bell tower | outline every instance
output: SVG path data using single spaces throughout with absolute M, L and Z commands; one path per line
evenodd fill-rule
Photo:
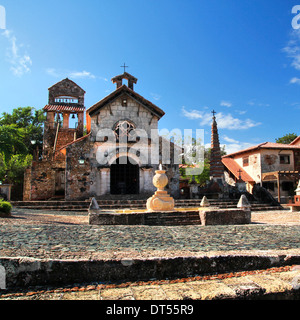
M 43 157 L 47 159 L 51 159 L 59 148 L 83 136 L 84 124 L 84 111 L 85 113 L 84 101 L 85 91 L 70 79 L 67 78 L 49 88 L 49 96 L 48 105 L 45 106 L 43 110 L 47 113 L 47 116 L 44 128 L 44 138 Z M 75 127 L 71 128 L 70 125 L 70 117 L 75 123 Z
M 138 79 L 126 72 L 125 72 L 121 75 L 117 76 L 113 78 L 112 77 L 112 81 L 115 85 L 116 83 L 117 89 L 118 89 L 123 86 L 123 79 L 128 80 L 128 88 L 132 90 L 134 90 L 134 84 L 136 84 L 138 80 Z

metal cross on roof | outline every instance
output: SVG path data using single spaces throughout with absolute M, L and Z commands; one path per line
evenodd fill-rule
M 239 174 L 239 178 L 241 181 L 241 175 L 243 172 L 240 168 L 238 172 Z
M 217 113 L 214 109 L 212 112 L 212 113 L 214 117 L 216 113 L 217 115 Z
M 124 74 L 126 72 L 126 68 L 130 68 L 127 66 L 126 66 L 125 62 L 123 67 L 122 65 L 121 68 L 124 68 Z

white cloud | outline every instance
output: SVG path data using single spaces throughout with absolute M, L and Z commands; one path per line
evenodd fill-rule
M 287 56 L 292 59 L 291 67 L 292 65 L 296 70 L 300 70 L 300 29 L 296 30 L 294 30 L 291 32 L 290 39 L 286 47 L 282 49 L 285 53 L 286 51 Z
M 58 73 L 57 70 L 56 70 L 53 68 L 48 68 L 47 70 L 46 68 L 46 73 L 51 76 L 53 77 L 60 78 L 61 76 L 62 75 Z
M 247 102 L 247 104 L 251 106 L 267 107 L 268 107 L 271 105 L 267 103 L 262 103 L 257 101 L 256 99 L 253 99 Z
M 100 77 L 95 75 L 90 72 L 84 70 L 82 71 L 74 71 L 60 70 L 53 68 L 47 68 L 46 71 L 47 74 L 51 76 L 56 78 L 60 78 L 67 77 L 73 79 L 100 79 L 107 82 L 109 80 L 108 79 L 104 77 Z
M 82 72 L 74 71 L 76 72 L 71 72 L 69 75 L 70 78 L 75 78 L 73 79 L 81 78 L 85 78 L 94 79 L 97 77 L 90 72 L 84 71 L 80 71 Z
M 224 106 L 229 108 L 232 107 L 232 103 L 228 101 L 221 101 L 220 106 Z
M 290 80 L 290 84 L 300 84 L 300 79 L 296 77 L 295 77 Z
M 248 119 L 244 120 L 233 117 L 229 112 L 229 114 L 225 114 L 221 112 L 222 113 L 217 113 L 216 118 L 216 119 L 218 123 L 218 128 L 220 129 L 237 130 L 244 130 L 255 127 L 261 125 L 261 123 L 253 121 L 254 120 Z M 195 110 L 187 111 L 183 106 L 182 111 L 183 115 L 187 118 L 191 120 L 200 120 L 200 125 L 204 126 L 207 125 L 211 125 L 212 121 L 212 114 L 210 113 L 197 110 Z
M 151 93 L 152 98 L 157 101 L 161 99 L 161 95 L 160 95 L 156 93 Z
M 47 68 L 46 71 L 47 74 L 53 77 L 60 78 L 66 77 L 76 79 L 84 79 L 82 78 L 90 79 L 94 79 L 98 78 L 103 80 L 105 81 L 109 81 L 105 78 L 96 76 L 90 72 L 83 70 L 85 71 L 74 71 L 58 70 L 54 68 Z
M 246 149 L 253 146 L 253 144 L 252 143 L 244 142 L 240 142 L 236 143 L 230 143 L 222 145 L 221 146 L 221 147 L 225 146 L 225 150 L 227 154 L 229 154 Z
M 220 129 L 239 130 L 244 130 L 255 127 L 261 125 L 261 123 L 255 122 L 253 120 L 249 119 L 243 120 L 236 118 L 234 118 L 231 114 L 227 114 L 219 113 L 216 118 L 217 118 L 218 126 Z
M 240 143 L 236 140 L 228 137 L 229 136 L 224 136 L 223 139 L 224 140 L 229 143 L 236 143 L 234 144 Z
M 241 115 L 243 115 L 247 113 L 247 110 L 236 110 L 234 111 Z
M 220 145 L 223 147 L 225 146 L 225 150 L 227 154 L 230 154 L 253 146 L 253 144 L 248 142 L 241 142 L 235 139 L 231 138 L 227 136 L 223 136 L 221 141 L 225 141 L 225 143 Z
M 184 106 L 183 108 L 182 106 L 182 112 L 185 117 L 191 120 L 200 119 L 204 118 L 203 117 L 203 112 L 196 110 L 187 111 Z
M 19 77 L 26 73 L 30 72 L 31 70 L 30 68 L 32 64 L 32 61 L 29 55 L 25 53 L 24 52 L 20 53 L 20 49 L 24 46 L 18 44 L 17 39 L 11 30 L 5 30 L 2 34 L 3 36 L 7 38 L 10 44 L 10 45 L 7 49 L 7 57 L 10 64 L 11 64 L 11 68 L 10 68 L 14 75 L 19 76 Z

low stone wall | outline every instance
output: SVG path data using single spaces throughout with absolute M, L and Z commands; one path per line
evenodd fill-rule
M 200 217 L 202 225 L 206 226 L 211 225 L 237 225 L 250 224 L 251 222 L 251 211 L 249 210 L 237 209 L 229 209 L 225 210 L 218 210 L 204 211 L 200 211 Z
M 163 225 L 201 225 L 205 226 L 210 225 L 242 225 L 251 223 L 251 211 L 240 209 L 206 209 L 208 210 L 192 211 L 157 212 L 154 212 L 116 213 L 107 211 L 107 212 L 99 210 L 89 210 L 89 224 L 92 225 Z
M 89 224 L 92 225 L 143 225 L 145 221 L 144 217 L 144 213 L 125 214 L 103 213 L 98 213 L 94 212 L 89 214 Z

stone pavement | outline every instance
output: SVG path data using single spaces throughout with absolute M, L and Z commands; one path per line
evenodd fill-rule
M 140 258 L 181 255 L 186 256 L 199 253 L 246 252 L 252 251 L 291 250 L 300 249 L 300 213 L 281 212 L 271 212 L 253 214 L 253 224 L 236 226 L 213 226 L 209 227 L 195 226 L 176 226 L 172 227 L 158 226 L 88 226 L 86 216 L 71 216 L 54 214 L 49 212 L 31 212 L 19 210 L 13 213 L 13 219 L 0 219 L 0 257 L 29 257 L 43 259 L 83 259 Z
M 123 226 L 88 226 L 87 217 L 79 214 L 75 216 L 73 212 L 44 212 L 18 209 L 14 211 L 12 219 L 0 219 L 0 259 L 9 259 L 20 257 L 26 257 L 48 262 L 62 260 L 66 262 L 82 261 L 86 262 L 100 260 L 106 262 L 120 261 L 124 262 L 137 261 L 141 263 L 148 263 L 155 260 L 157 268 L 168 260 L 174 264 L 174 259 L 186 257 L 193 276 L 193 265 L 199 264 L 204 258 L 209 259 L 212 272 L 222 256 L 223 262 L 232 258 L 231 267 L 238 269 L 240 264 L 244 263 L 244 270 L 252 273 L 255 266 L 278 267 L 290 268 L 291 264 L 300 264 L 300 213 L 291 213 L 286 211 L 253 213 L 253 224 L 242 226 L 217 226 L 209 227 L 195 226 L 173 227 Z M 238 298 L 244 295 L 239 296 L 238 292 L 255 292 L 263 295 L 267 293 L 294 292 L 298 285 L 299 270 L 293 269 L 286 269 L 266 274 L 246 274 L 242 276 L 233 276 L 222 279 L 203 278 L 176 283 L 152 283 L 137 286 L 133 284 L 110 288 L 85 287 L 80 291 L 63 291 L 31 295 L 32 299 L 54 298 L 71 299 L 108 298 L 151 299 L 178 299 L 182 298 L 201 299 Z M 262 260 L 256 265 L 255 258 Z M 239 270 L 226 270 L 226 272 L 234 272 Z M 205 293 L 207 285 L 211 288 Z M 248 256 L 252 259 L 242 260 Z M 25 299 L 31 296 L 20 296 Z M 199 270 L 199 266 L 195 266 L 195 270 Z M 247 271 L 247 262 L 250 266 Z M 187 271 L 185 277 L 189 276 Z

